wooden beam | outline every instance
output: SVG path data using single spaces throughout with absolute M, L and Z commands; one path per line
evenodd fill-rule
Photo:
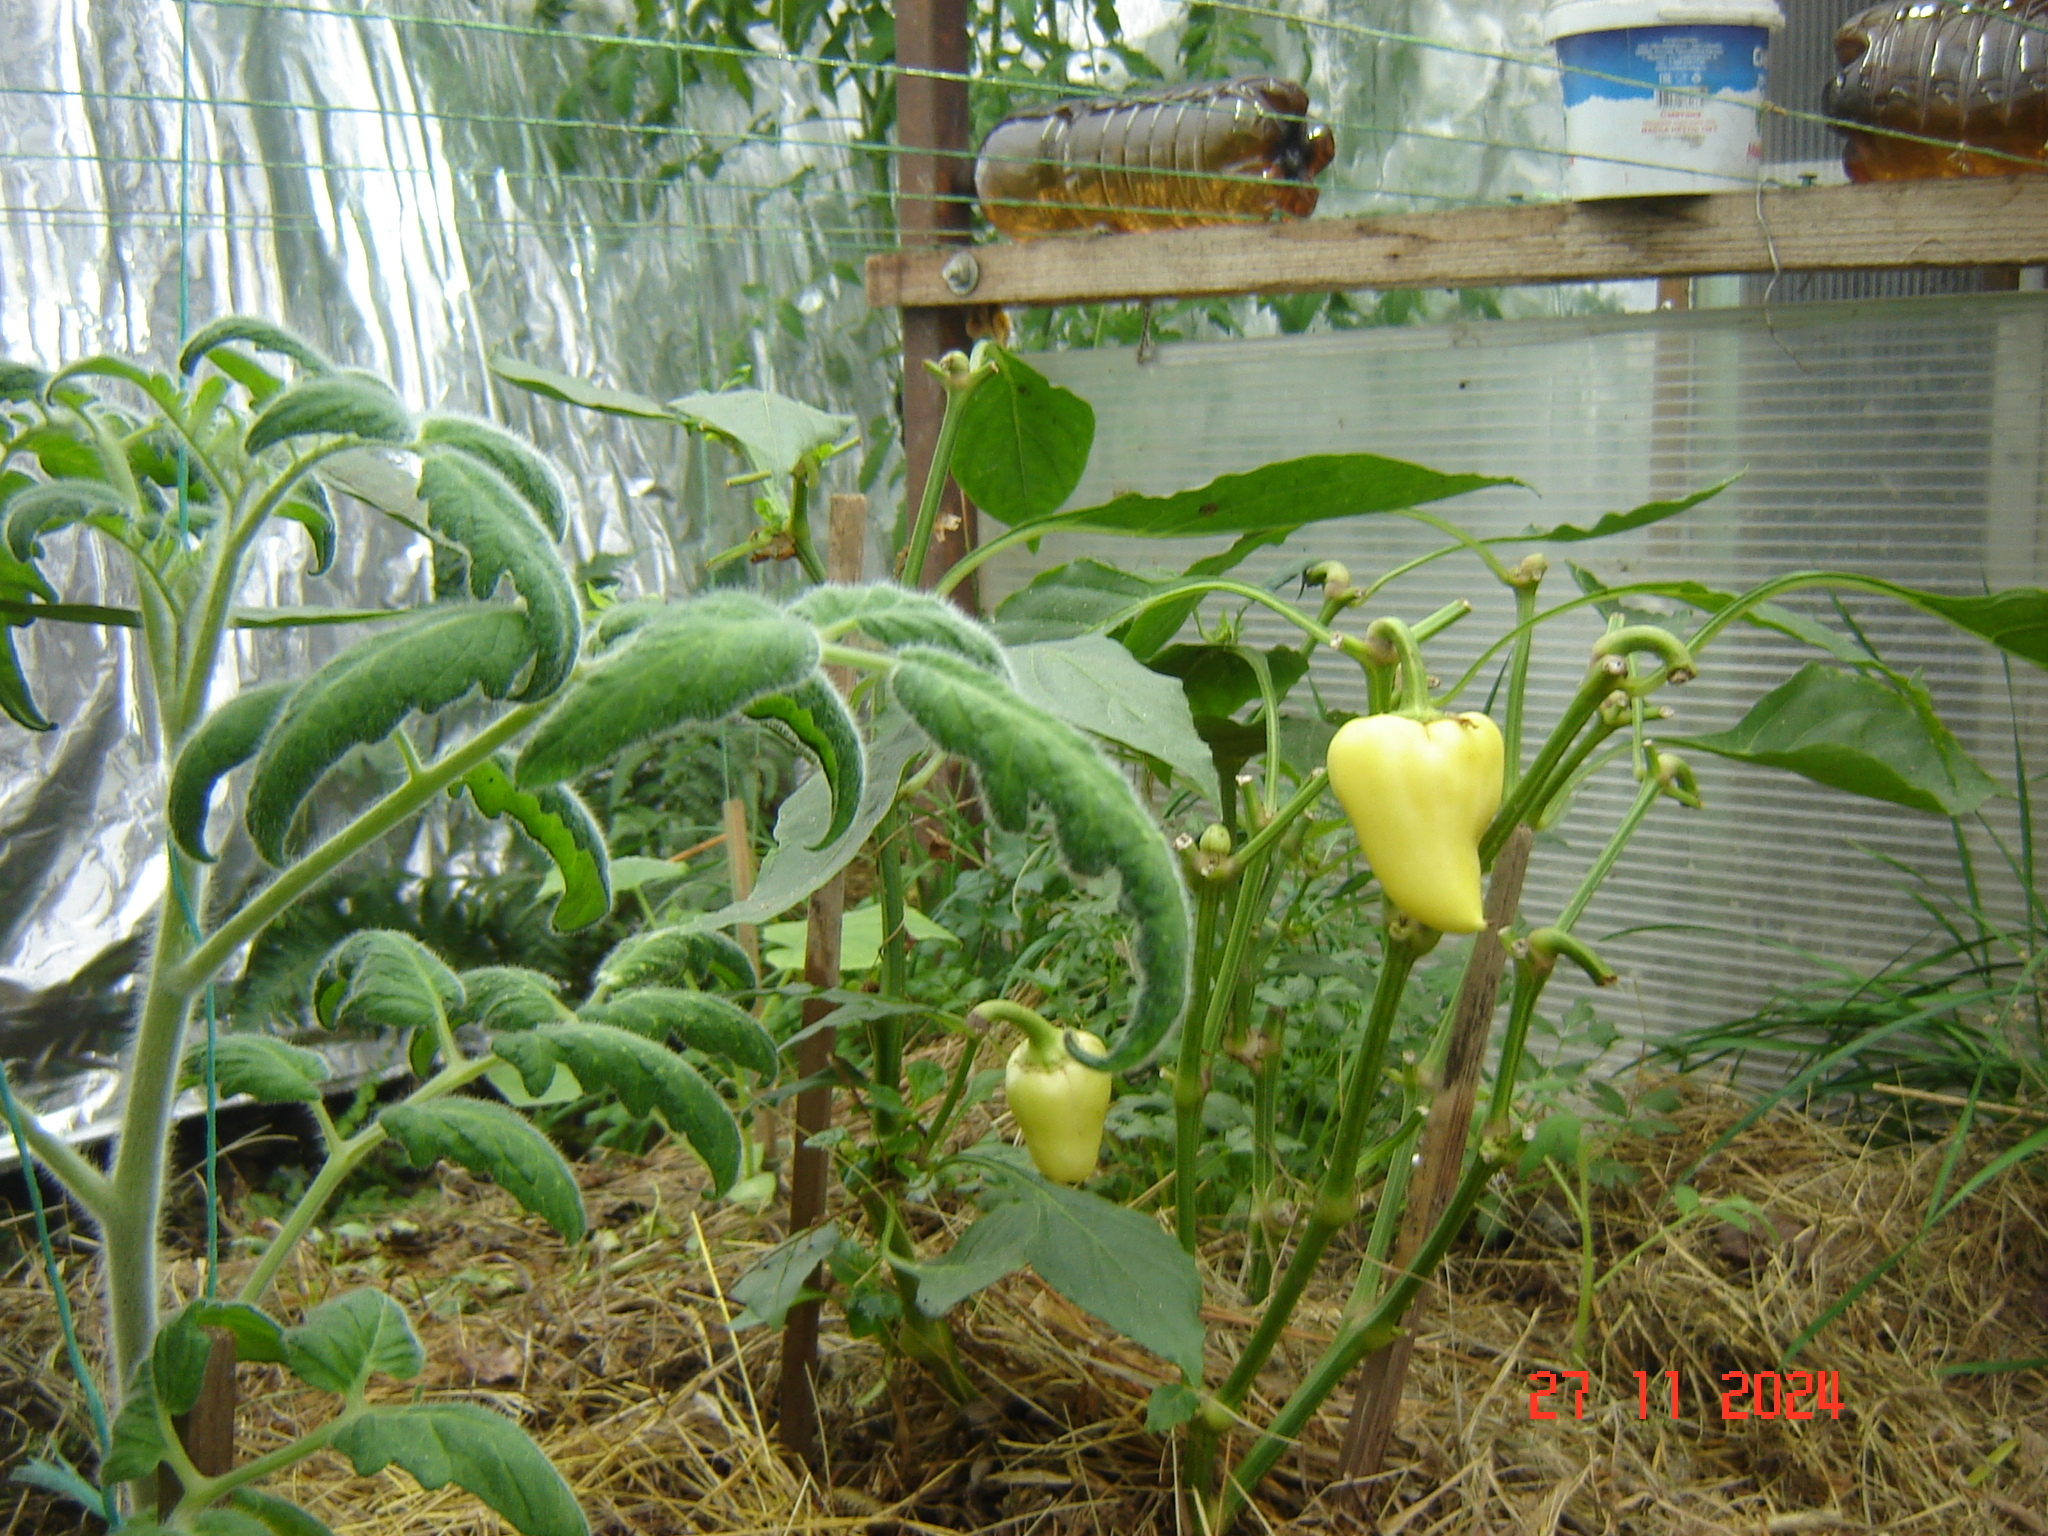
M 2029 175 L 1483 208 L 1349 220 L 1333 219 L 1123 235 L 1074 236 L 975 247 L 978 282 L 951 287 L 940 274 L 951 252 L 907 249 L 869 258 L 865 275 L 869 302 L 878 307 L 1048 304 L 1334 290 L 1504 286 L 1757 272 L 2041 265 L 2048 262 L 2048 175 Z

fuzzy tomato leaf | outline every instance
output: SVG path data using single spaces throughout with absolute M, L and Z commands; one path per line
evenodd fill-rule
M 30 731 L 43 732 L 54 729 L 54 723 L 43 715 L 36 703 L 15 649 L 11 628 L 0 624 L 0 710 L 18 725 Z
M 419 440 L 423 445 L 446 446 L 481 462 L 510 484 L 554 540 L 565 538 L 568 524 L 567 499 L 554 463 L 527 441 L 491 423 L 467 417 L 436 415 L 425 418 L 419 425 Z
M 110 1484 L 129 1481 L 151 1475 L 168 1454 L 158 1421 L 157 1393 L 151 1361 L 145 1357 L 137 1367 L 127 1395 L 111 1427 L 108 1448 L 98 1471 L 103 1481 Z
M 359 1476 L 370 1476 L 395 1463 L 430 1491 L 452 1482 L 479 1498 L 525 1536 L 588 1536 L 588 1525 L 569 1486 L 530 1437 L 511 1420 L 471 1402 L 426 1402 L 406 1406 L 372 1408 L 335 1435 L 332 1446 L 349 1460 Z
M 603 1003 L 587 1004 L 580 1010 L 580 1017 L 627 1030 L 653 1041 L 680 1039 L 686 1046 L 753 1071 L 766 1081 L 777 1074 L 778 1054 L 774 1040 L 754 1017 L 722 996 L 706 992 L 658 987 L 624 993 Z
M 825 631 L 853 628 L 887 647 L 924 644 L 952 652 L 994 674 L 1007 677 L 1010 671 L 1000 645 L 988 630 L 947 601 L 887 582 L 855 586 L 827 585 L 812 588 L 790 605 L 789 612 Z
M 528 1094 L 542 1094 L 554 1078 L 557 1066 L 567 1067 L 584 1090 L 609 1089 L 636 1115 L 658 1111 L 671 1130 L 687 1139 L 712 1176 L 714 1196 L 723 1196 L 739 1174 L 741 1135 L 731 1112 L 714 1088 L 685 1059 L 642 1035 L 606 1024 L 577 1021 L 503 1036 L 493 1042 L 493 1052 L 519 1070 Z
M 213 863 L 215 856 L 206 848 L 205 835 L 213 790 L 219 779 L 257 754 L 297 685 L 281 681 L 244 691 L 206 717 L 185 743 L 174 764 L 167 793 L 166 816 L 170 834 L 181 850 L 199 862 Z
M 276 1320 L 255 1306 L 240 1302 L 202 1301 L 191 1304 L 188 1310 L 193 1322 L 202 1329 L 220 1329 L 233 1336 L 237 1362 L 266 1363 L 281 1362 L 284 1358 L 283 1328 Z
M 282 1336 L 283 1364 L 295 1377 L 320 1390 L 346 1394 L 359 1390 L 374 1373 L 402 1381 L 414 1379 L 424 1367 L 423 1347 L 403 1309 L 389 1295 L 371 1288 L 358 1288 L 333 1297 L 313 1308 L 299 1324 L 285 1329 Z
M 759 983 L 751 960 L 737 942 L 724 933 L 683 924 L 634 935 L 617 946 L 600 965 L 596 977 L 599 987 L 606 992 L 624 992 L 650 986 L 717 983 L 739 990 L 751 989 Z
M 320 778 L 354 748 L 383 740 L 412 712 L 433 713 L 477 691 L 493 701 L 505 699 L 535 653 L 527 618 L 511 607 L 454 605 L 430 609 L 414 619 L 397 622 L 344 650 L 297 687 L 263 744 L 248 789 L 244 823 L 259 851 L 273 864 L 281 862 L 291 821 Z
M 308 476 L 293 488 L 290 498 L 278 508 L 277 516 L 299 524 L 305 531 L 313 547 L 313 560 L 307 573 L 316 577 L 325 574 L 331 566 L 336 549 L 336 525 L 331 503 L 325 488 L 318 480 Z
M 40 556 L 42 536 L 82 522 L 121 540 L 128 534 L 132 507 L 114 489 L 95 479 L 64 478 L 45 481 L 11 496 L 6 503 L 5 547 L 16 561 L 27 563 Z
M 423 1103 L 391 1105 L 379 1114 L 377 1123 L 404 1149 L 414 1166 L 425 1166 L 442 1157 L 501 1186 L 527 1210 L 541 1217 L 570 1242 L 580 1239 L 586 1227 L 580 1192 L 562 1155 L 546 1137 L 522 1117 L 501 1105 L 471 1098 L 442 1098 Z
M 459 978 L 466 997 L 455 1022 L 475 1024 L 491 1031 L 524 1030 L 559 1021 L 573 1016 L 558 997 L 559 983 L 538 972 L 516 967 L 484 967 L 463 972 Z
M 295 384 L 271 400 L 250 427 L 244 441 L 244 450 L 252 458 L 283 442 L 306 435 L 345 435 L 373 441 L 405 445 L 414 437 L 410 413 L 386 381 L 371 374 L 352 370 L 316 374 Z
M 860 808 L 865 768 L 863 745 L 859 731 L 835 687 L 820 674 L 814 673 L 790 689 L 758 698 L 743 711 L 749 718 L 781 724 L 811 754 L 830 787 L 834 816 L 813 847 L 822 850 L 844 833 Z
M 353 933 L 330 951 L 314 974 L 311 989 L 316 1019 L 326 1028 L 413 1030 L 433 1034 L 440 1022 L 456 1013 L 466 1001 L 461 982 L 447 965 L 411 935 L 391 930 L 370 929 Z
M 637 625 L 599 662 L 564 690 L 526 743 L 518 762 L 517 781 L 528 787 L 562 781 L 606 761 L 625 748 L 689 722 L 722 720 L 767 694 L 790 689 L 815 674 L 820 646 L 813 628 L 749 594 L 720 592 L 653 611 L 636 610 Z
M 481 763 L 462 780 L 478 809 L 492 819 L 509 815 L 522 831 L 546 852 L 563 880 L 562 894 L 555 906 L 550 925 L 558 932 L 569 932 L 600 920 L 610 913 L 613 899 L 608 854 L 602 832 L 590 811 L 569 787 L 557 783 L 535 790 L 519 790 L 512 782 L 509 758 Z
M 214 1072 L 218 1093 L 224 1098 L 245 1094 L 260 1103 L 319 1102 L 321 1086 L 330 1076 L 326 1061 L 315 1052 L 296 1047 L 274 1037 L 244 1033 L 220 1033 L 214 1047 Z M 187 1049 L 178 1084 L 181 1089 L 202 1084 L 205 1076 L 205 1047 L 203 1039 Z
M 525 701 L 546 697 L 559 687 L 575 663 L 581 640 L 580 612 L 569 576 L 545 529 L 511 484 L 491 467 L 453 448 L 438 448 L 424 453 L 417 491 L 428 512 L 428 523 L 435 533 L 459 546 L 468 556 L 468 591 L 480 601 L 492 598 L 501 579 L 508 577 L 524 602 L 535 645 L 535 663 L 531 675 L 515 697 Z
M 1188 908 L 1176 861 L 1158 828 L 1122 774 L 1074 729 L 1032 705 L 1005 684 L 951 655 L 922 647 L 901 652 L 889 682 L 892 695 L 937 745 L 975 765 L 992 818 L 1005 830 L 1024 831 L 1032 802 L 1043 803 L 1052 814 L 1061 855 L 1081 875 L 1120 874 L 1122 907 L 1135 922 L 1134 948 L 1139 984 L 1129 1020 L 1098 1067 L 1125 1072 L 1150 1059 L 1185 1007 L 1191 946 Z
M 326 358 L 301 337 L 283 326 L 259 317 L 231 315 L 213 321 L 191 334 L 179 353 L 178 366 L 181 373 L 191 375 L 200 362 L 217 348 L 229 343 L 241 343 L 291 359 L 310 375 L 331 372 L 333 367 Z

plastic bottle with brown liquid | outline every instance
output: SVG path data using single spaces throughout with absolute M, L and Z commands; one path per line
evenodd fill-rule
M 1063 102 L 1010 115 L 984 140 L 974 175 L 982 211 L 997 230 L 1015 239 L 1066 232 L 1154 230 L 1312 214 L 1319 196 L 1313 180 L 1334 158 L 1335 142 L 1328 128 L 1307 125 L 1308 95 L 1298 83 L 1265 77 L 1246 77 L 1107 99 Z
M 1857 182 L 2014 174 L 2048 166 L 2048 0 L 1893 0 L 1856 15 L 1835 34 L 1840 69 L 1823 96 L 1824 110 L 1848 140 L 1843 159 L 1850 178 Z M 1887 131 L 1943 141 L 1931 144 L 1888 135 Z

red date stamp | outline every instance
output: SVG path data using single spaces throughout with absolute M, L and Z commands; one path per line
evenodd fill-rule
M 1837 1420 L 1846 1405 L 1841 1396 L 1839 1372 L 1788 1371 L 1724 1372 L 1718 1397 L 1721 1421 L 1728 1422 L 1751 1419 L 1800 1421 L 1811 1420 L 1822 1414 Z M 1587 1370 L 1530 1372 L 1529 1416 L 1533 1420 L 1557 1420 L 1567 1416 L 1567 1400 L 1558 1396 L 1569 1389 L 1568 1417 L 1583 1421 L 1592 1378 Z M 1674 1420 L 1680 1417 L 1680 1380 L 1676 1369 L 1655 1373 L 1636 1371 L 1638 1419 L 1648 1419 L 1656 1410 Z

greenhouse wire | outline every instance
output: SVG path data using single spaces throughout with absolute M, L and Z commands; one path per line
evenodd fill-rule
M 111 1446 L 105 1404 L 82 1357 L 72 1310 L 52 1241 L 36 1163 L 31 1158 L 20 1116 L 5 1071 L 0 1069 L 0 1107 L 15 1145 L 19 1168 L 28 1195 L 41 1259 L 57 1313 L 69 1367 L 79 1382 L 93 1428 L 99 1455 L 103 1462 Z M 105 1518 L 110 1531 L 118 1529 L 120 1521 L 112 1487 L 101 1489 Z
M 971 71 L 958 71 L 693 41 L 600 34 L 371 9 L 347 10 L 283 0 L 199 0 L 215 8 L 286 12 L 348 20 L 382 20 L 394 25 L 511 35 L 546 41 L 661 50 L 749 62 L 775 64 L 1033 90 L 1071 100 L 1114 100 L 1115 91 L 1078 91 L 1071 86 Z M 1338 19 L 1304 16 L 1236 0 L 1202 0 L 1218 10 L 1552 73 L 1633 86 L 1641 83 L 1633 77 L 1565 64 L 1554 58 L 1449 42 Z M 1789 120 L 1834 126 L 1827 114 L 1764 103 L 1757 110 Z M 1956 142 L 1902 130 L 1857 125 L 1873 137 L 1944 146 Z M 863 141 L 866 150 L 959 158 L 973 156 L 973 151 L 905 147 Z M 2041 162 L 2023 155 L 1971 146 L 1972 153 L 2031 168 Z M 1712 101 L 1715 93 L 1704 87 L 1659 87 L 1670 96 Z M 1284 120 L 1313 121 L 1360 132 L 1362 126 L 1326 118 L 1291 119 L 1288 114 L 1274 114 Z M 1559 155 L 1565 153 L 1531 143 L 1492 146 Z M 651 131 L 642 125 L 611 124 L 614 129 L 640 133 Z M 1156 82 L 1135 83 L 1130 93 L 1137 97 Z M 2030 31 L 2048 30 L 2031 21 L 2014 23 Z M 1651 162 L 1615 161 L 1661 169 L 1672 167 Z M 1399 135 L 1403 130 L 1372 130 Z

